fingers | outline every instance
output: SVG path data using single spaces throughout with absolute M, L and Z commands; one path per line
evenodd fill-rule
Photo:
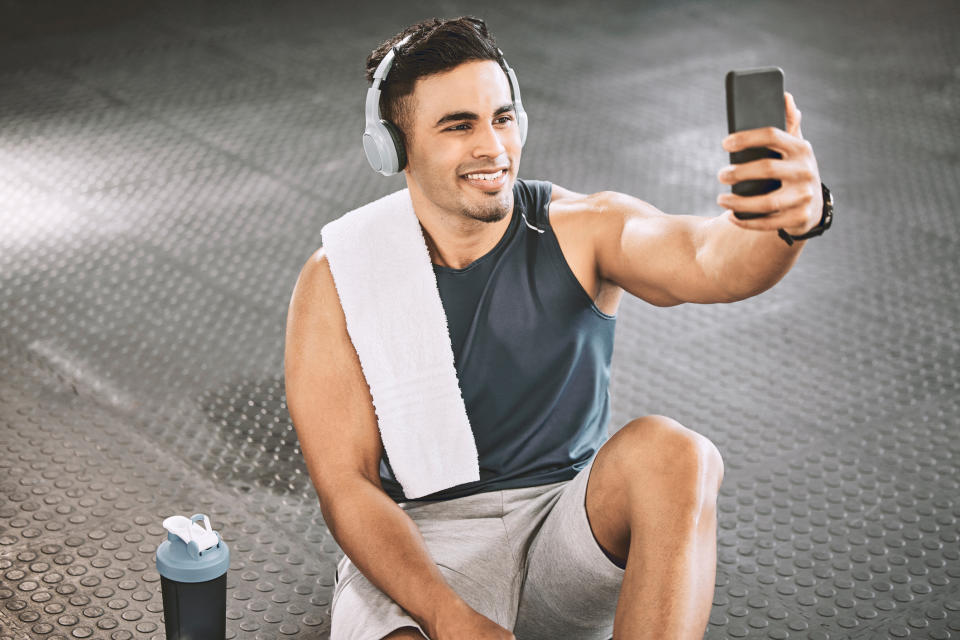
M 724 216 L 732 223 L 744 229 L 767 230 L 782 228 L 804 229 L 809 227 L 808 217 L 813 215 L 819 193 L 819 179 L 812 147 L 802 136 L 800 128 L 801 114 L 791 93 L 784 92 L 786 123 L 786 131 L 775 127 L 766 127 L 737 132 L 724 139 L 722 145 L 725 150 L 732 152 L 754 147 L 766 147 L 782 154 L 780 159 L 764 158 L 740 164 L 732 164 L 719 171 L 716 178 L 722 183 L 731 185 L 747 180 L 778 180 L 782 183 L 779 188 L 766 194 L 750 196 L 741 196 L 731 193 L 721 193 L 717 198 L 717 203 L 726 209 Z M 733 215 L 733 211 L 768 215 L 750 220 L 740 220 Z
M 758 218 L 747 220 L 741 220 L 734 215 L 733 210 L 724 210 L 723 217 L 731 223 L 740 228 L 756 231 L 771 231 L 783 228 L 788 229 L 794 228 L 799 229 L 803 228 L 805 220 L 802 216 L 802 209 L 797 209 L 791 214 L 773 214 Z M 796 235 L 800 232 L 793 232 Z
M 746 163 L 728 165 L 718 172 L 717 177 L 720 182 L 726 184 L 735 184 L 744 180 L 759 179 L 778 179 L 782 181 L 812 181 L 814 176 L 804 165 L 797 162 L 791 162 L 778 159 L 764 158 Z
M 734 215 L 733 210 L 725 210 L 722 216 L 730 222 L 740 228 L 757 231 L 770 231 L 783 228 L 794 235 L 799 235 L 811 226 L 805 216 L 803 207 L 748 220 L 741 220 Z
M 719 194 L 716 203 L 733 211 L 751 213 L 772 213 L 804 208 L 814 199 L 808 188 L 786 188 L 782 187 L 766 194 L 750 196 L 741 196 L 730 193 Z M 777 228 L 785 225 L 781 216 L 776 216 L 776 222 L 752 221 L 758 223 L 750 228 Z M 797 223 L 786 222 L 787 226 Z
M 785 157 L 803 152 L 807 142 L 797 136 L 775 127 L 764 127 L 736 132 L 726 137 L 722 142 L 723 149 L 731 152 L 753 147 L 766 147 L 779 152 Z

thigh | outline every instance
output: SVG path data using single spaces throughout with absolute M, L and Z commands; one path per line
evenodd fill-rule
M 519 564 L 509 545 L 502 519 L 502 501 L 497 491 L 436 503 L 404 503 L 404 509 L 418 527 L 432 559 L 449 585 L 471 607 L 504 627 L 510 627 L 515 616 L 521 578 Z M 378 640 L 389 633 L 405 626 L 417 627 L 426 637 L 425 632 L 404 609 L 367 579 L 345 555 L 339 564 L 331 607 L 331 640 Z
M 614 616 L 625 571 L 608 558 L 592 534 L 586 512 L 586 486 L 593 463 L 592 461 L 562 488 L 557 499 L 530 542 L 526 555 L 525 574 L 521 589 L 514 632 L 518 640 L 535 640 L 561 637 L 606 640 L 612 635 Z
M 426 637 L 426 631 L 397 604 L 366 579 L 345 555 L 337 566 L 337 578 L 331 604 L 331 623 L 330 640 L 379 640 L 393 631 L 405 627 L 415 627 Z

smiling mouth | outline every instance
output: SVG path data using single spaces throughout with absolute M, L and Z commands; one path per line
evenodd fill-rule
M 506 170 L 504 168 L 492 173 L 482 172 L 465 174 L 463 177 L 472 180 L 479 180 L 491 182 L 496 181 L 505 174 Z

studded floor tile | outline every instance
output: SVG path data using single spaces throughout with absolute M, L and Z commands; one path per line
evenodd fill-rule
M 162 600 L 153 554 L 167 535 L 160 522 L 175 513 L 206 512 L 232 551 L 227 583 L 228 639 L 261 631 L 276 637 L 329 632 L 328 609 L 339 550 L 312 506 L 298 501 L 264 501 L 241 486 L 231 487 L 211 481 L 187 461 L 168 453 L 133 428 L 137 419 L 101 406 L 35 357 L 7 348 L 2 360 L 5 376 L 1 395 L 5 409 L 0 434 L 2 480 L 0 484 L 0 629 L 12 637 L 108 637 L 112 638 L 163 637 Z
M 341 549 L 325 527 L 285 405 L 282 355 L 286 308 L 299 267 L 319 245 L 321 226 L 347 210 L 404 186 L 403 177 L 381 178 L 367 168 L 361 148 L 364 57 L 382 38 L 427 15 L 484 16 L 518 75 L 531 125 L 520 173 L 582 192 L 610 189 L 635 195 L 670 213 L 717 215 L 715 172 L 726 163 L 723 76 L 731 68 L 779 65 L 803 115 L 802 127 L 838 206 L 832 230 L 808 243 L 790 274 L 768 292 L 735 304 L 656 308 L 626 295 L 619 311 L 613 364 L 611 432 L 637 416 L 664 413 L 711 438 L 724 455 L 726 474 L 720 497 L 716 589 L 705 638 L 960 638 L 960 276 L 960 134 L 960 5 L 944 0 L 907 3 L 698 1 L 593 4 L 530 2 L 343 3 L 337 8 L 305 0 L 147 3 L 6 3 L 0 14 L 0 638 L 163 638 L 162 602 L 153 557 L 166 515 L 207 511 L 231 548 L 227 609 L 228 638 L 329 637 L 329 602 Z

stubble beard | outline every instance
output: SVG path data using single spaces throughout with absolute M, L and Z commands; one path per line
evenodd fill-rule
M 509 215 L 513 203 L 509 192 L 505 193 L 483 194 L 489 202 L 482 204 L 469 206 L 461 209 L 460 213 L 469 219 L 489 223 L 499 222 Z M 506 186 L 503 191 L 507 191 Z
M 504 219 L 512 211 L 512 185 L 506 184 L 501 191 L 493 194 L 479 194 L 484 197 L 485 203 L 470 205 L 461 208 L 461 214 L 468 218 L 486 223 L 495 223 Z

